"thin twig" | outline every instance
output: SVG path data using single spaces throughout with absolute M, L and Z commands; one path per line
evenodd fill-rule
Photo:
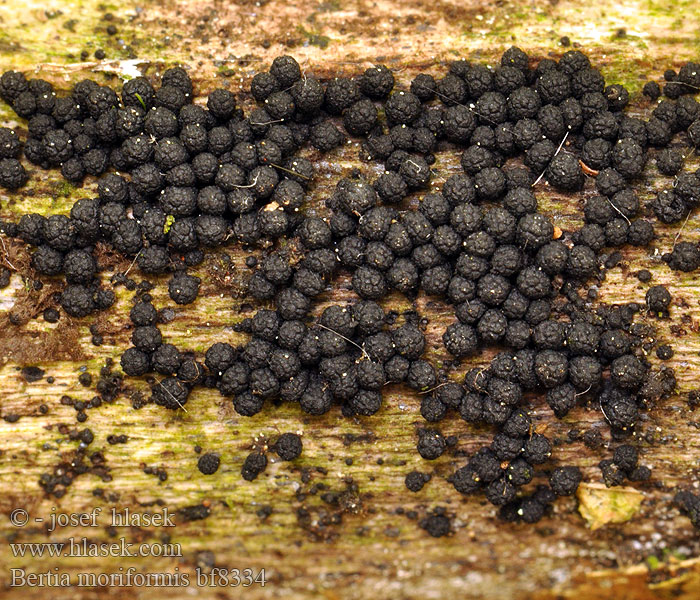
M 346 341 L 355 346 L 362 352 L 367 359 L 371 361 L 371 358 L 363 347 L 358 344 L 352 340 L 344 336 L 338 332 L 320 323 L 316 323 L 316 326 L 320 327 L 335 334 Z
M 700 87 L 690 84 L 683 82 L 678 81 L 668 82 L 665 78 L 660 81 L 665 84 L 670 83 L 674 83 L 688 87 L 696 90 L 700 90 Z
M 696 148 L 695 146 L 691 146 L 690 149 L 689 153 L 684 155 L 683 156 L 684 161 L 690 158 L 695 154 Z
M 605 411 L 602 404 L 602 400 L 599 399 L 599 407 L 603 415 L 608 423 L 612 425 L 612 423 L 611 421 L 605 412 Z
M 556 157 L 561 150 L 568 137 L 569 133 L 569 131 L 567 131 L 564 137 L 561 141 L 553 157 L 552 156 L 552 160 Z M 546 168 L 545 168 L 538 178 L 534 182 L 531 187 L 533 187 L 537 185 L 544 176 L 546 172 Z
M 135 257 L 134 258 L 127 270 L 125 271 L 124 276 L 128 275 L 128 274 L 133 267 L 141 253 L 141 250 L 139 250 L 139 251 Z
M 264 126 L 283 122 L 286 120 L 284 119 L 275 119 L 277 120 L 272 120 L 265 122 L 250 122 L 251 125 L 255 125 Z
M 628 225 L 632 225 L 628 217 L 623 213 L 621 211 L 618 207 L 616 207 L 614 203 L 606 196 L 605 197 L 607 201 L 613 209 L 621 215 L 627 223 Z
M 482 387 L 481 386 L 478 382 L 478 377 L 482 374 L 488 370 L 488 369 L 489 368 L 485 367 L 478 371 L 477 371 L 475 375 L 474 374 L 473 382 L 475 386 L 480 391 L 486 391 L 486 389 Z
M 232 185 L 232 187 L 239 189 L 246 188 L 250 188 L 254 187 L 257 183 L 258 178 L 258 174 L 257 172 L 252 183 L 245 185 Z
M 183 404 L 181 404 L 179 400 L 164 386 L 162 385 L 162 381 L 157 384 L 179 405 L 186 413 L 188 413 Z
M 4 237 L 5 236 L 0 236 L 0 243 L 2 244 L 3 254 L 3 259 L 14 271 L 18 271 L 18 269 L 13 265 L 9 259 L 9 253 L 5 244 Z
M 575 393 L 575 397 L 577 397 L 585 394 L 592 389 L 592 384 L 590 384 L 587 389 L 583 391 L 576 394 Z
M 689 219 L 691 213 L 689 210 L 684 221 L 682 225 L 676 234 L 674 238 L 674 241 L 672 247 L 672 251 L 674 250 L 677 242 L 679 238 Z
M 287 168 L 281 166 L 273 163 L 267 163 L 271 166 L 291 174 L 300 177 L 304 179 L 309 180 L 312 178 L 303 174 Z
M 452 382 L 447 381 L 449 382 L 444 382 L 434 387 L 424 391 L 419 392 L 419 395 L 427 394 L 432 392 Z
M 416 169 L 418 174 L 419 173 L 422 171 L 422 166 L 417 164 L 416 162 L 411 159 L 409 159 L 405 162 L 412 164 Z

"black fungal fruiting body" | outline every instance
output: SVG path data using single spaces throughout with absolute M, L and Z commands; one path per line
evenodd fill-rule
M 301 439 L 298 435 L 291 433 L 285 433 L 280 436 L 276 442 L 274 447 L 275 451 L 280 457 L 282 460 L 289 461 L 296 459 L 301 455 L 302 449 L 302 444 Z
M 676 494 L 674 498 L 675 503 L 685 515 L 687 515 L 693 525 L 696 529 L 700 529 L 700 496 L 687 491 L 683 491 Z
M 430 479 L 430 475 L 416 471 L 412 471 L 406 475 L 405 480 L 405 484 L 407 489 L 412 492 L 417 492 L 421 490 L 424 486 L 426 482 Z
M 220 460 L 218 455 L 211 453 L 204 453 L 198 460 L 198 468 L 202 474 L 207 475 L 211 475 L 215 473 L 218 469 L 220 464 Z
M 555 494 L 560 496 L 563 495 L 570 495 L 574 494 L 583 476 L 577 467 L 562 467 L 554 470 L 550 478 L 550 484 Z
M 671 295 L 665 287 L 660 285 L 650 287 L 646 294 L 646 302 L 650 311 L 660 314 L 665 314 L 668 312 L 668 308 L 671 301 Z
M 265 470 L 267 466 L 267 458 L 263 453 L 257 452 L 253 452 L 247 456 L 241 469 L 241 474 L 244 479 L 248 481 L 251 481 L 257 478 L 257 476 Z

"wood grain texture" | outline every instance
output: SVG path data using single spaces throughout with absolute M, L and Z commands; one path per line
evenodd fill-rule
M 648 411 L 638 433 L 643 463 L 653 467 L 653 481 L 633 487 L 644 499 L 630 520 L 590 530 L 574 499 L 558 500 L 553 515 L 534 527 L 497 522 L 494 509 L 481 498 L 461 498 L 444 479 L 491 435 L 452 416 L 440 428 L 459 437 L 456 450 L 427 465 L 415 451 L 419 398 L 404 387 L 391 386 L 378 416 L 346 420 L 335 410 L 321 418 L 309 418 L 293 407 L 268 407 L 254 418 L 241 418 L 216 391 L 196 389 L 184 412 L 171 413 L 152 405 L 134 411 L 131 396 L 147 385 L 131 379 L 118 401 L 90 410 L 86 425 L 76 423 L 74 409 L 59 402 L 63 395 L 88 401 L 95 393 L 76 381 L 83 366 L 96 378 L 100 367 L 128 344 L 130 293 L 119 287 L 117 307 L 95 318 L 48 325 L 39 317 L 59 284 L 51 282 L 39 293 L 29 287 L 28 249 L 4 237 L 1 258 L 13 271 L 10 287 L 0 292 L 0 416 L 20 415 L 18 422 L 0 422 L 0 596 L 44 598 L 46 588 L 9 589 L 9 569 L 109 572 L 132 566 L 143 572 L 192 572 L 197 564 L 266 570 L 268 585 L 244 590 L 143 588 L 53 589 L 52 598 L 156 598 L 197 593 L 205 597 L 294 598 L 548 598 L 697 598 L 700 591 L 699 536 L 669 503 L 677 487 L 698 487 L 700 478 L 700 425 L 685 403 L 686 392 L 698 386 L 700 303 L 695 275 L 670 272 L 659 257 L 671 248 L 679 227 L 659 227 L 661 236 L 650 249 L 625 249 L 623 265 L 610 271 L 598 286 L 601 302 L 643 301 L 646 289 L 632 273 L 646 267 L 673 292 L 672 320 L 652 320 L 659 338 L 673 344 L 679 394 Z M 240 93 L 241 103 L 251 105 L 247 87 L 251 76 L 281 53 L 292 53 L 307 71 L 324 78 L 341 72 L 350 76 L 379 61 L 389 65 L 404 88 L 417 71 L 444 73 L 447 62 L 458 57 L 489 61 L 515 42 L 536 58 L 561 55 L 560 36 L 569 35 L 601 68 L 608 81 L 625 83 L 635 94 L 633 111 L 647 113 L 651 108 L 638 94 L 645 80 L 700 54 L 700 7 L 693 0 L 575 3 L 419 1 L 229 2 L 206 0 L 123 2 L 0 0 L 0 68 L 30 71 L 50 79 L 61 90 L 85 75 L 113 85 L 135 68 L 152 77 L 171 64 L 188 64 L 200 94 L 221 85 Z M 242 342 L 231 326 L 249 313 L 241 309 L 247 251 L 233 246 L 210 254 L 196 273 L 203 278 L 203 290 L 194 306 L 175 308 L 175 320 L 160 328 L 169 343 L 201 353 L 214 341 Z M 174 530 L 140 527 L 110 532 L 105 514 L 96 529 L 68 528 L 49 535 L 40 523 L 14 528 L 7 519 L 13 508 L 25 508 L 32 517 L 49 517 L 52 512 L 88 512 L 95 506 L 144 512 L 166 506 L 172 511 L 204 502 L 212 509 L 208 519 L 178 523 Z M 33 559 L 12 557 L 8 542 L 65 541 L 68 537 L 158 542 L 164 533 L 182 546 L 182 558 L 95 559 Z M 31 169 L 31 184 L 14 195 L 0 194 L 0 215 L 67 212 L 75 199 L 94 192 L 94 180 L 78 190 L 62 182 L 57 173 Z M 67 433 L 88 426 L 96 435 L 89 451 L 102 451 L 107 470 L 78 476 L 62 498 L 47 498 L 38 483 L 41 475 L 74 458 L 77 444 Z M 250 484 L 239 477 L 244 455 L 286 431 L 303 433 L 304 453 L 294 464 L 272 462 L 263 477 Z M 307 211 L 323 214 L 322 202 L 340 177 L 357 168 L 369 175 L 377 168 L 358 161 L 358 146 L 353 143 L 321 159 Z M 600 429 L 608 443 L 607 426 L 597 406 L 581 405 L 562 421 L 553 419 L 543 397 L 531 397 L 534 419 L 554 439 L 565 440 L 570 429 Z M 557 194 L 541 183 L 536 189 L 540 206 L 563 229 L 577 225 L 584 201 Z M 439 336 L 453 318 L 447 305 L 419 296 L 416 308 L 428 318 L 429 359 L 446 360 Z M 598 461 L 610 451 L 592 452 L 579 442 L 559 444 L 550 463 L 581 465 L 586 483 L 599 483 Z M 438 505 L 454 516 L 454 534 L 437 540 L 428 537 L 405 513 L 414 510 L 419 518 Z M 198 474 L 194 446 L 222 453 L 222 466 L 212 478 Z M 413 467 L 433 473 L 433 479 L 418 495 L 407 493 L 402 479 Z M 457 153 L 438 155 L 433 183 L 438 185 L 460 166 Z M 651 164 L 639 186 L 643 202 L 671 180 L 660 178 Z M 352 298 L 347 278 L 339 278 L 323 297 L 326 303 Z M 27 384 L 18 369 L 38 365 L 47 372 L 43 380 Z M 699 239 L 698 217 L 692 214 L 680 237 Z M 130 262 L 107 254 L 103 259 L 112 269 L 127 270 Z M 162 280 L 154 294 L 156 307 L 170 305 Z M 105 344 L 91 346 L 88 326 L 96 322 Z M 167 469 L 167 482 L 144 473 L 143 465 Z M 412 308 L 404 298 L 392 296 L 385 305 L 398 310 Z M 490 357 L 484 354 L 451 373 L 454 378 Z M 16 123 L 6 105 L 0 106 L 1 123 Z M 125 444 L 108 444 L 108 435 L 127 435 Z M 326 491 L 339 493 L 336 505 L 321 500 Z M 8 311 L 21 315 L 25 323 L 11 326 Z M 98 47 L 108 55 L 102 62 L 91 58 Z M 116 36 L 105 33 L 110 22 L 118 28 Z M 268 505 L 273 512 L 265 519 L 258 512 Z

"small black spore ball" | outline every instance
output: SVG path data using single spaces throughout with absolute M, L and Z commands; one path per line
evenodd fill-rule
M 632 472 L 637 465 L 638 461 L 638 452 L 636 448 L 628 444 L 624 444 L 615 448 L 612 461 L 616 465 L 626 473 Z
M 626 475 L 623 469 L 622 469 L 610 459 L 607 459 L 600 461 L 599 466 L 606 487 L 611 487 L 621 485 L 624 481 Z
M 645 297 L 647 306 L 650 311 L 657 314 L 662 315 L 668 314 L 668 310 L 671 300 L 671 295 L 666 287 L 662 285 L 655 285 L 648 289 Z
M 196 299 L 201 282 L 200 278 L 180 272 L 175 274 L 171 279 L 168 285 L 169 297 L 178 304 L 183 305 L 192 303 Z
M 440 457 L 446 449 L 446 444 L 445 439 L 439 431 L 431 429 L 423 429 L 418 432 L 419 438 L 417 448 L 421 457 L 427 460 L 434 460 Z
M 567 191 L 571 192 L 580 190 L 584 182 L 584 177 L 579 160 L 576 156 L 568 152 L 560 152 L 551 161 L 546 171 L 546 177 L 550 184 L 563 191 Z
M 363 136 L 369 133 L 377 123 L 378 117 L 377 109 L 369 99 L 365 98 L 357 101 L 343 112 L 343 124 L 348 133 L 357 136 Z
M 283 433 L 274 444 L 274 451 L 279 455 L 282 460 L 289 461 L 296 459 L 301 455 L 302 449 L 302 442 L 299 435 L 292 433 Z
M 661 91 L 660 87 L 658 83 L 654 81 L 648 81 L 643 87 L 642 91 L 643 95 L 654 101 L 658 99 L 661 95 Z
M 249 454 L 242 465 L 241 472 L 242 477 L 247 481 L 253 481 L 267 468 L 267 458 L 263 453 L 255 451 Z
M 419 492 L 423 488 L 425 484 L 430 478 L 430 476 L 424 473 L 417 471 L 411 471 L 406 475 L 405 480 L 405 484 L 407 489 L 412 492 Z
M 178 349 L 173 344 L 163 343 L 155 350 L 151 356 L 151 362 L 154 370 L 164 375 L 173 375 L 177 373 L 182 363 L 182 357 Z
M 279 381 L 270 368 L 260 368 L 252 371 L 250 375 L 250 391 L 255 395 L 267 400 L 279 394 Z
M 678 242 L 673 249 L 671 253 L 664 254 L 662 258 L 669 266 L 672 269 L 687 272 L 694 271 L 700 267 L 700 250 L 695 243 L 688 242 Z
M 451 523 L 449 518 L 443 514 L 433 514 L 421 520 L 420 523 L 421 528 L 425 530 L 431 537 L 442 537 L 448 535 L 451 530 Z
M 14 190 L 23 186 L 28 181 L 28 175 L 20 161 L 15 158 L 2 158 L 0 161 L 0 186 L 10 190 Z
M 145 374 L 151 370 L 150 358 L 148 353 L 142 351 L 134 347 L 126 349 L 122 355 L 120 361 L 121 366 L 124 373 L 130 376 L 140 376 Z
M 665 344 L 658 347 L 656 351 L 657 357 L 661 360 L 669 360 L 673 357 L 674 353 L 673 348 L 669 345 Z
M 700 495 L 693 494 L 689 491 L 681 491 L 675 495 L 674 502 L 680 509 L 682 513 L 686 515 L 696 529 L 700 529 Z
M 198 462 L 198 468 L 201 473 L 205 475 L 211 475 L 215 473 L 218 469 L 220 464 L 220 459 L 218 455 L 213 453 L 205 453 L 199 457 Z
M 386 98 L 394 87 L 394 77 L 391 71 L 385 65 L 379 65 L 367 69 L 359 79 L 360 90 L 368 97 L 374 99 L 381 99 Z
M 290 56 L 286 55 L 275 58 L 270 68 L 270 73 L 277 81 L 281 89 L 285 89 L 290 87 L 297 81 L 301 79 L 301 70 L 296 60 Z
M 236 350 L 229 344 L 222 342 L 217 342 L 206 351 L 205 358 L 205 364 L 212 373 L 217 376 L 221 376 L 227 369 L 233 365 L 237 357 Z
M 62 307 L 69 316 L 80 318 L 87 316 L 96 310 L 96 304 L 91 290 L 79 284 L 73 284 L 67 286 L 60 296 L 60 303 Z
M 190 390 L 188 386 L 175 377 L 168 377 L 156 384 L 152 389 L 152 396 L 155 403 L 168 409 L 173 410 L 184 407 L 187 402 Z
M 523 453 L 524 458 L 531 464 L 540 464 L 546 462 L 551 455 L 551 444 L 548 438 L 540 434 L 534 433 L 525 443 Z
M 563 467 L 558 467 L 553 470 L 549 481 L 553 492 L 558 496 L 569 496 L 575 493 L 582 478 L 582 474 L 579 468 L 574 466 L 567 466 Z
M 6 127 L 0 127 L 0 159 L 13 158 L 17 158 L 20 156 L 21 148 L 21 143 L 19 137 L 15 131 Z

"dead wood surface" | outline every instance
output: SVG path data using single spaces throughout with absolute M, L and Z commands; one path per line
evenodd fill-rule
M 610 450 L 591 451 L 580 442 L 566 442 L 569 430 L 600 429 L 609 444 L 608 428 L 597 406 L 580 406 L 561 422 L 553 419 L 542 397 L 531 398 L 535 422 L 559 443 L 550 464 L 580 464 L 586 481 L 580 498 L 558 500 L 553 514 L 535 526 L 502 524 L 483 498 L 461 498 L 444 479 L 490 436 L 451 416 L 440 429 L 459 438 L 456 450 L 427 465 L 415 452 L 419 397 L 402 387 L 392 387 L 378 416 L 346 420 L 335 410 L 321 418 L 309 418 L 293 407 L 268 407 L 254 418 L 241 418 L 216 391 L 197 389 L 184 412 L 171 413 L 152 405 L 134 411 L 131 396 L 147 385 L 131 379 L 119 400 L 92 410 L 84 426 L 60 397 L 88 400 L 95 394 L 76 380 L 84 366 L 96 380 L 100 367 L 128 344 L 130 293 L 120 288 L 118 306 L 94 319 L 46 324 L 39 316 L 60 284 L 47 281 L 43 291 L 32 290 L 27 248 L 3 238 L 2 261 L 13 270 L 11 285 L 0 294 L 0 469 L 0 597 L 152 598 L 185 596 L 267 598 L 534 598 L 700 598 L 700 540 L 688 521 L 669 505 L 677 487 L 699 487 L 700 425 L 684 399 L 698 385 L 700 298 L 695 275 L 670 272 L 658 258 L 673 245 L 677 227 L 662 227 L 654 248 L 624 250 L 624 261 L 598 285 L 601 303 L 643 302 L 646 289 L 632 274 L 643 267 L 653 272 L 653 282 L 669 285 L 674 298 L 671 320 L 652 320 L 659 338 L 673 344 L 679 394 L 648 411 L 637 434 L 643 463 L 653 467 L 653 481 L 620 490 L 601 489 L 597 464 Z M 153 77 L 172 64 L 188 64 L 200 94 L 221 85 L 238 92 L 245 105 L 250 77 L 280 53 L 293 53 L 307 72 L 326 78 L 336 74 L 355 75 L 374 63 L 387 63 L 404 88 L 418 70 L 444 74 L 448 60 L 492 60 L 514 43 L 538 58 L 561 55 L 560 37 L 566 35 L 588 52 L 610 82 L 624 82 L 634 94 L 634 110 L 645 114 L 651 109 L 638 93 L 645 81 L 700 55 L 700 6 L 692 0 L 570 2 L 385 1 L 222 1 L 202 0 L 122 2 L 0 0 L 0 70 L 18 69 L 49 78 L 61 90 L 84 75 L 114 86 L 135 69 Z M 160 328 L 166 340 L 200 353 L 214 341 L 242 342 L 231 326 L 248 313 L 239 294 L 246 277 L 245 250 L 233 246 L 210 254 L 196 272 L 205 282 L 195 305 L 175 308 L 175 320 Z M 247 588 L 9 588 L 11 570 L 107 573 L 132 566 L 143 572 L 185 572 L 214 563 L 217 567 L 266 569 L 267 585 Z M 140 513 L 167 507 L 172 511 L 203 503 L 211 508 L 208 519 L 188 522 L 179 517 L 173 531 L 150 527 L 109 530 L 105 514 L 96 529 L 66 528 L 50 534 L 34 520 L 21 529 L 8 523 L 12 509 L 26 508 L 31 518 L 114 507 Z M 86 536 L 96 541 L 160 542 L 165 534 L 182 548 L 182 558 L 18 558 L 11 554 L 8 543 L 59 541 Z M 79 190 L 62 182 L 58 173 L 31 169 L 31 183 L 17 194 L 0 194 L 0 217 L 27 212 L 67 212 L 74 200 L 95 191 L 94 180 Z M 68 434 L 87 425 L 96 435 L 89 452 L 103 452 L 105 467 L 77 477 L 62 499 L 47 498 L 39 484 L 40 476 L 73 459 L 78 445 Z M 274 463 L 252 484 L 240 479 L 243 456 L 285 431 L 303 432 L 304 454 L 295 463 Z M 376 167 L 359 162 L 356 143 L 322 158 L 308 210 L 323 213 L 322 203 L 339 179 L 356 167 L 369 176 Z M 431 361 L 446 360 L 439 336 L 454 317 L 446 304 L 420 297 L 416 308 L 427 317 Z M 584 203 L 557 194 L 543 184 L 536 189 L 540 205 L 563 230 L 576 225 Z M 454 516 L 454 535 L 431 539 L 405 514 L 414 511 L 419 518 L 438 505 Z M 222 454 L 222 466 L 214 477 L 204 477 L 196 470 L 196 446 Z M 418 494 L 407 493 L 402 478 L 413 468 L 433 472 L 433 480 Z M 651 165 L 639 187 L 643 202 L 668 182 Z M 457 154 L 440 154 L 434 168 L 437 185 L 459 167 Z M 329 302 L 352 298 L 342 277 L 323 298 Z M 700 238 L 698 215 L 692 215 L 681 234 L 682 240 Z M 35 365 L 46 371 L 42 380 L 28 384 L 19 369 Z M 96 322 L 105 344 L 92 346 L 88 326 Z M 106 255 L 103 262 L 123 272 L 129 261 Z M 171 305 L 162 284 L 155 292 L 155 306 Z M 396 295 L 385 304 L 401 312 L 411 305 Z M 144 472 L 144 466 L 167 470 L 166 482 Z M 17 123 L 5 105 L 0 108 L 0 124 Z M 335 506 L 320 498 L 328 490 L 340 494 Z M 485 355 L 465 364 L 453 377 L 488 359 Z M 106 438 L 125 434 L 128 442 L 111 445 Z M 106 60 L 93 59 L 96 49 L 105 49 Z M 21 325 L 10 324 L 10 311 L 21 318 Z M 109 23 L 118 27 L 115 36 L 105 33 Z

